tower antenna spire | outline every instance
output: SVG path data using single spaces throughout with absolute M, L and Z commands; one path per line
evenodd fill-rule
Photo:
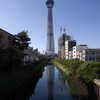
M 62 33 L 62 25 L 60 28 L 60 36 Z

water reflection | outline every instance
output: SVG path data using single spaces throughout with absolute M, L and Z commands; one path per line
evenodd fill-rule
M 62 92 L 66 91 L 66 89 L 68 93 L 69 92 L 69 88 L 66 80 L 65 81 L 60 71 L 58 73 L 58 77 L 60 84 L 60 88 Z
M 88 99 L 88 95 L 84 90 L 83 88 L 82 90 L 82 88 L 76 80 L 71 76 L 69 77 L 61 71 L 59 71 L 59 77 L 60 81 L 63 85 L 63 91 L 67 91 L 65 92 L 70 95 L 71 98 L 68 100 L 72 100 L 70 99 L 75 100 L 91 100 L 89 99 Z
M 49 65 L 46 67 L 47 77 L 47 86 L 48 96 L 48 100 L 53 100 L 54 90 L 54 66 L 53 65 Z
M 40 69 L 36 75 L 35 75 L 26 83 L 28 84 L 24 84 L 20 89 L 19 87 L 19 91 L 14 91 L 17 93 L 13 94 L 15 93 L 12 94 L 13 98 L 11 99 L 12 98 L 8 99 L 4 99 L 7 100 L 90 100 L 92 99 L 87 99 L 87 93 L 83 91 L 83 89 L 79 86 L 78 82 L 74 79 L 72 78 L 74 77 L 69 77 L 62 72 L 57 69 L 54 65 L 47 65 L 46 67 L 45 65 L 45 70 Z
M 63 72 L 59 71 L 54 65 L 48 65 L 45 67 L 45 71 L 44 71 L 42 79 L 41 78 L 37 85 L 35 90 L 35 94 L 32 95 L 29 100 L 41 100 L 42 97 L 42 100 L 87 100 L 87 95 L 83 90 L 73 78 L 71 77 L 66 76 Z

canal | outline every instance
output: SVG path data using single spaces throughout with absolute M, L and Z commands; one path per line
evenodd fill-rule
M 49 64 L 51 65 L 44 66 L 39 69 L 38 72 L 34 73 L 33 76 L 29 77 L 31 78 L 29 79 L 23 84 L 14 91 L 13 91 L 10 93 L 4 96 L 3 95 L 1 99 L 0 97 L 0 100 L 97 100 L 95 99 L 90 99 L 88 95 L 87 91 L 85 91 L 76 79 L 71 76 L 70 77 L 53 65 Z
M 48 65 L 46 66 L 45 67 L 45 68 L 41 78 L 38 81 L 36 85 L 35 83 L 35 89 L 30 93 L 33 93 L 29 95 L 31 96 L 27 99 L 30 100 L 91 100 L 88 97 L 88 96 L 87 92 L 83 90 L 83 89 L 75 80 L 70 77 L 66 77 L 68 76 L 66 75 L 55 67 L 54 65 Z

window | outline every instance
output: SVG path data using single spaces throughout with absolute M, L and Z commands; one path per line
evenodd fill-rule
M 11 40 L 11 38 L 12 37 L 8 36 L 8 40 Z

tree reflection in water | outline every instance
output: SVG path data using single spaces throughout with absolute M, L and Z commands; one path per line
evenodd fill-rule
M 34 92 L 37 84 L 40 78 L 43 76 L 44 68 L 41 68 L 40 71 L 39 69 L 37 73 L 33 73 L 35 74 L 29 78 L 31 79 L 28 79 L 26 83 L 22 84 L 19 88 L 15 89 L 16 90 L 8 94 L 4 97 L 1 97 L 0 100 L 27 100 L 31 97 L 32 93 L 34 96 L 35 93 Z

